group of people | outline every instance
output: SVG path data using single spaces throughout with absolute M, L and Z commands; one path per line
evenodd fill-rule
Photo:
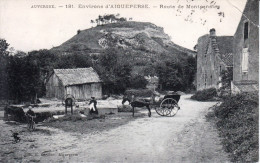
M 88 105 L 89 105 L 90 110 L 90 114 L 98 114 L 97 105 L 97 99 L 96 101 L 95 97 L 91 97 L 91 99 Z M 33 111 L 31 106 L 29 106 L 29 109 L 26 113 L 27 118 L 28 116 L 28 121 L 33 121 L 33 118 L 36 118 L 36 115 L 34 111 Z

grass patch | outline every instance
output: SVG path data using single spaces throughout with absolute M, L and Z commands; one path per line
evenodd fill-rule
M 197 91 L 192 97 L 191 95 L 191 99 L 199 101 L 210 101 L 214 100 L 217 96 L 217 90 L 214 88 L 210 88 L 208 89 L 204 89 L 206 90 Z
M 142 118 L 148 115 L 143 113 L 139 114 L 133 118 L 131 113 L 119 113 L 117 114 L 106 115 L 105 117 L 98 117 L 90 119 L 88 118 L 83 119 L 77 115 L 69 116 L 67 116 L 58 120 L 51 120 L 42 124 L 45 126 L 57 128 L 61 129 L 67 132 L 80 133 L 85 134 L 99 132 L 112 129 L 128 123 L 129 122 L 137 119 L 138 118 Z
M 259 132 L 259 113 L 258 106 L 259 108 L 258 99 L 258 92 L 253 93 L 245 93 L 231 97 L 226 97 L 221 105 L 214 108 L 214 111 L 207 118 L 215 118 L 216 125 L 219 131 L 220 135 L 223 139 L 222 141 L 225 151 L 229 153 L 231 158 L 231 161 L 236 162 L 257 162 L 259 158 L 259 144 L 258 140 Z

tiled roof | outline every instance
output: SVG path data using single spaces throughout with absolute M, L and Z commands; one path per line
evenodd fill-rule
M 220 59 L 228 66 L 233 66 L 233 36 L 213 36 L 211 40 L 212 42 L 212 48 L 213 48 L 215 53 L 218 54 L 219 54 Z
M 223 62 L 228 66 L 233 66 L 233 53 L 226 53 L 224 54 L 220 54 L 220 57 Z
M 54 69 L 54 74 L 58 75 L 57 76 L 62 82 L 64 86 L 71 85 L 75 85 L 88 83 L 92 83 L 101 82 L 101 81 L 98 75 L 92 67 L 88 68 L 84 68 L 68 69 Z
M 219 53 L 221 54 L 232 53 L 233 51 L 233 36 L 217 36 L 217 44 L 219 49 Z

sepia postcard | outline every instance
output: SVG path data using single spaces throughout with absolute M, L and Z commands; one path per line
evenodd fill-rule
M 259 162 L 259 0 L 253 0 L 95 0 L 0 0 L 0 162 L 105 162 L 153 162 L 157 163 L 176 162 Z

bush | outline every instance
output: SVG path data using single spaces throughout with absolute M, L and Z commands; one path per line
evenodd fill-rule
M 168 56 L 170 55 L 163 55 L 159 56 L 160 60 L 155 63 L 155 70 L 157 75 L 155 75 L 159 77 L 159 84 L 161 85 L 161 89 L 163 90 L 182 91 L 186 91 L 186 90 L 194 88 L 194 84 L 193 83 L 195 78 L 196 70 L 196 61 L 194 57 L 186 57 L 188 56 L 181 55 L 179 55 L 183 57 L 179 58 L 174 55 Z M 162 58 L 166 58 L 167 59 L 162 59 Z
M 220 132 L 220 136 L 223 137 L 223 141 L 222 141 L 225 151 L 230 153 L 231 161 L 238 162 L 257 162 L 259 157 L 258 152 L 259 144 L 258 140 L 259 126 L 258 127 L 259 122 L 258 117 L 259 119 L 258 100 L 258 92 L 253 93 L 245 93 L 231 97 L 225 98 L 222 104 L 214 109 L 214 114 L 217 119 L 216 124 Z
M 134 95 L 136 97 L 151 97 L 153 93 L 153 91 L 148 89 L 130 89 L 125 91 L 125 95 L 128 96 Z
M 210 89 L 206 89 L 201 91 L 197 91 L 191 98 L 192 99 L 200 101 L 206 101 L 213 100 L 214 97 L 217 97 L 217 92 L 216 88 L 208 88 Z
M 138 75 L 133 77 L 132 77 L 130 81 L 131 85 L 131 88 L 137 88 L 135 89 L 142 88 L 146 88 L 146 86 L 148 83 L 148 81 L 143 77 L 145 76 Z

